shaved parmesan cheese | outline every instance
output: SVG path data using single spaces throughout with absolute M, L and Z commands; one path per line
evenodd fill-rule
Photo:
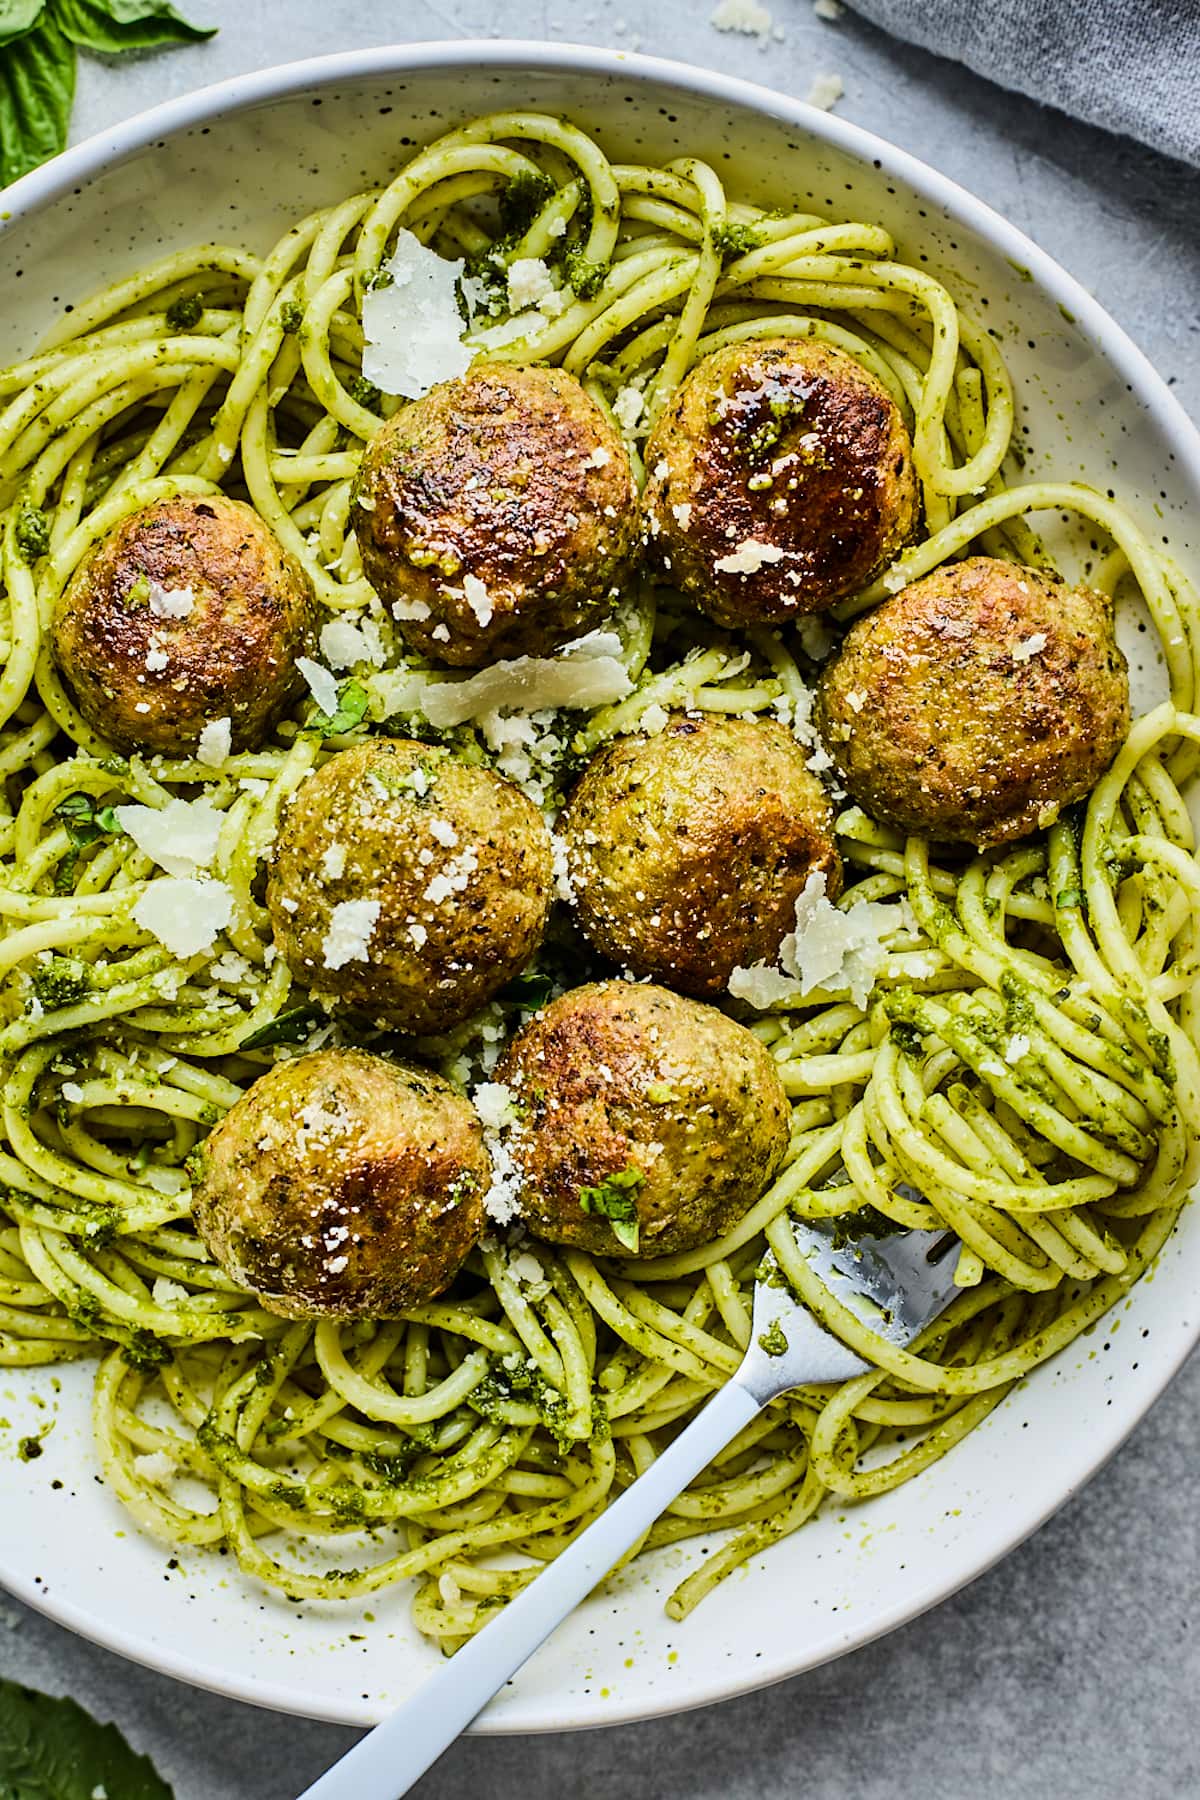
M 304 678 L 312 696 L 322 713 L 331 716 L 336 712 L 338 704 L 338 681 L 328 668 L 308 657 L 296 658 L 296 666 Z
M 194 594 L 191 587 L 167 588 L 152 578 L 148 582 L 148 603 L 152 614 L 158 618 L 180 619 L 189 616 L 194 606 Z
M 226 717 L 206 723 L 200 735 L 197 748 L 197 759 L 207 767 L 220 767 L 231 753 L 231 719 Z
M 346 670 L 365 662 L 381 667 L 386 661 L 386 652 L 381 642 L 377 624 L 368 618 L 357 622 L 341 618 L 328 622 L 322 629 L 320 635 L 320 650 L 326 664 L 333 670 Z M 322 707 L 327 712 L 333 709 Z
M 1046 647 L 1049 641 L 1048 636 L 1045 632 L 1036 632 L 1017 644 L 1012 651 L 1012 660 L 1016 663 L 1024 663 L 1041 653 Z
M 544 323 L 544 316 L 537 310 L 527 310 L 474 334 L 473 343 L 486 350 L 496 350 L 525 337 Z
M 119 825 L 133 840 L 140 850 L 171 875 L 190 875 L 199 868 L 211 866 L 216 854 L 223 815 L 205 797 L 189 802 L 174 797 L 161 809 L 137 805 L 123 805 L 114 809 Z
M 135 922 L 159 941 L 175 956 L 185 959 L 211 947 L 219 933 L 230 923 L 234 909 L 234 895 L 225 883 L 207 878 L 185 877 L 165 877 L 151 882 L 133 909 L 132 916 Z
M 341 969 L 348 961 L 369 961 L 368 947 L 381 911 L 381 902 L 377 900 L 352 900 L 339 903 L 333 908 L 329 927 L 322 943 L 324 966 L 331 970 Z
M 422 245 L 411 231 L 400 229 L 391 258 L 382 266 L 391 281 L 371 288 L 363 297 L 362 320 L 364 338 L 362 374 L 386 394 L 411 399 L 420 397 L 436 384 L 463 374 L 470 365 L 473 353 L 463 344 L 464 326 L 457 302 L 457 285 L 464 272 L 464 261 L 446 259 Z
M 746 539 L 729 555 L 716 561 L 715 569 L 722 573 L 750 575 L 755 573 L 764 566 L 782 561 L 785 553 L 781 548 L 752 539 Z
M 499 662 L 464 680 L 429 682 L 418 676 L 403 676 L 385 686 L 386 676 L 375 685 L 388 711 L 421 710 L 430 723 L 441 730 L 500 711 L 534 712 L 561 708 L 584 709 L 611 703 L 628 695 L 633 684 L 620 658 L 621 640 L 615 632 L 595 631 L 567 646 L 554 658 L 525 657 Z
M 842 912 L 827 899 L 825 873 L 813 871 L 796 903 L 796 931 L 782 940 L 778 970 L 764 963 L 733 971 L 729 983 L 729 993 L 759 1008 L 799 1001 L 818 988 L 831 994 L 848 993 L 857 1006 L 865 1007 L 876 977 L 889 955 L 883 940 L 906 928 L 906 920 L 899 906 L 878 902 L 862 902 Z

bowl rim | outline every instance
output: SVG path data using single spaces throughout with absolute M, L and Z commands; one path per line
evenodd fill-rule
M 376 46 L 267 67 L 204 86 L 103 128 L 15 182 L 0 195 L 0 234 L 156 140 L 277 100 L 362 79 L 449 68 L 492 71 L 536 69 L 551 74 L 612 77 L 671 85 L 695 97 L 772 117 L 886 172 L 1029 272 L 1037 286 L 1066 309 L 1102 360 L 1120 374 L 1174 451 L 1182 477 L 1200 494 L 1200 432 L 1146 355 L 1083 285 L 1032 239 L 962 185 L 866 128 L 761 84 L 677 60 L 584 44 L 537 40 L 465 38 Z M 1199 1311 L 1129 1408 L 1098 1415 L 1087 1466 L 1049 1503 L 1019 1514 L 983 1555 L 965 1549 L 945 1558 L 939 1575 L 877 1613 L 867 1630 L 840 1628 L 798 1658 L 756 1662 L 743 1673 L 713 1677 L 678 1695 L 629 1704 L 599 1720 L 578 1711 L 540 1724 L 500 1716 L 476 1720 L 471 1733 L 503 1735 L 596 1728 L 680 1713 L 776 1684 L 872 1642 L 941 1603 L 996 1565 L 1066 1504 L 1108 1462 L 1154 1404 L 1200 1340 Z M 11 1567 L 0 1567 L 0 1583 L 30 1607 L 102 1647 L 180 1681 L 262 1708 L 354 1726 L 375 1723 L 389 1711 L 372 1704 L 324 1701 L 284 1682 L 241 1679 L 217 1667 L 197 1664 L 174 1645 L 135 1635 Z

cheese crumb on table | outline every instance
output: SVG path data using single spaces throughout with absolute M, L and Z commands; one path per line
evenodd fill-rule
M 748 35 L 766 39 L 771 32 L 773 18 L 769 9 L 758 0 L 720 0 L 710 18 L 710 23 L 719 31 Z

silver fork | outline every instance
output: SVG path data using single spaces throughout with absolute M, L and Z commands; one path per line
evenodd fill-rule
M 816 1322 L 769 1259 L 755 1286 L 751 1342 L 737 1372 L 655 1462 L 517 1596 L 398 1709 L 301 1795 L 298 1800 L 399 1800 L 541 1644 L 612 1569 L 678 1495 L 767 1404 L 796 1387 L 840 1382 L 871 1367 Z M 793 1226 L 799 1250 L 830 1290 L 878 1336 L 897 1345 L 909 1344 L 954 1296 L 955 1237 L 945 1232 L 912 1231 L 836 1244 L 832 1231 L 798 1223 Z

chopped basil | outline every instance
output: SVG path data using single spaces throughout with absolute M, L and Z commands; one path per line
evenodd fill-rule
M 339 690 L 337 707 L 332 714 L 318 712 L 311 720 L 308 728 L 317 732 L 323 737 L 340 735 L 351 730 L 361 722 L 367 710 L 369 696 L 362 684 L 354 680 L 348 680 Z

